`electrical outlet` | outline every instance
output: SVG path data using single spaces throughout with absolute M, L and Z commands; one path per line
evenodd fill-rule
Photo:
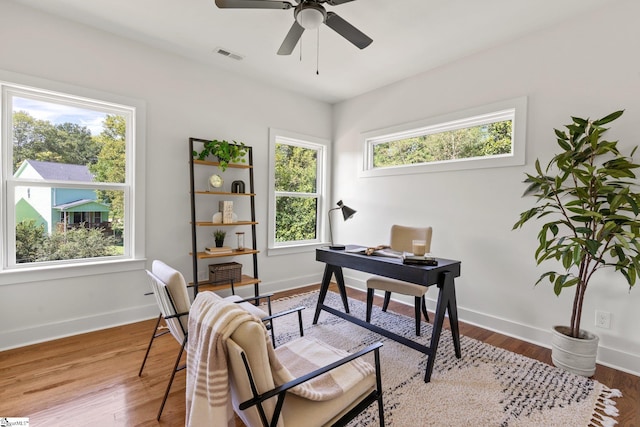
M 611 325 L 611 314 L 612 313 L 599 310 L 596 310 L 595 315 L 595 326 L 601 328 L 605 329 L 609 329 Z

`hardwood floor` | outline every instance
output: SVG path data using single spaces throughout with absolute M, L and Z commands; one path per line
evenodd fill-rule
M 173 338 L 167 336 L 157 339 L 141 378 L 137 375 L 155 320 L 137 323 L 34 345 L 0 353 L 0 417 L 29 417 L 31 426 L 179 426 L 184 424 L 185 402 L 185 376 L 183 371 L 177 374 L 160 423 L 156 422 L 156 416 L 179 346 Z M 616 400 L 619 411 L 618 427 L 640 427 L 640 377 L 598 365 L 594 378 L 608 386 L 622 390 L 623 397 Z M 462 334 L 550 364 L 550 350 L 466 324 L 461 323 L 460 328 Z M 392 302 L 389 309 L 413 317 L 413 307 Z M 349 296 L 364 301 L 364 292 L 349 290 Z M 291 291 L 276 296 L 284 296 L 296 293 Z M 318 289 L 314 286 L 297 291 Z

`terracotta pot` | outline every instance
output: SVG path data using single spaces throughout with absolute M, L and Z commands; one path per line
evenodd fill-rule
M 552 338 L 552 362 L 556 366 L 578 375 L 589 377 L 595 373 L 597 352 L 599 339 L 596 335 L 584 330 L 580 330 L 580 338 L 574 338 L 569 336 L 570 328 L 565 326 L 554 326 Z

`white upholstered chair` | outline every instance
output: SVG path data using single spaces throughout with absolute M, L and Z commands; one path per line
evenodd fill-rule
M 367 300 L 366 321 L 371 322 L 371 316 L 374 293 L 375 289 L 385 291 L 382 310 L 386 312 L 392 292 L 413 296 L 414 300 L 416 332 L 416 335 L 420 336 L 421 310 L 424 315 L 426 320 L 429 321 L 429 317 L 426 309 L 425 298 L 428 287 L 420 285 L 380 276 L 372 276 L 367 281 Z M 390 240 L 390 246 L 392 250 L 412 253 L 413 250 L 412 245 L 412 240 L 424 240 L 426 243 L 426 253 L 430 252 L 430 248 L 432 235 L 432 227 L 411 227 L 399 225 L 394 225 L 391 227 Z
M 159 308 L 168 330 L 180 345 L 179 351 L 157 416 L 159 421 L 166 402 L 176 372 L 185 368 L 180 362 L 187 341 L 188 331 L 188 315 L 191 304 L 184 279 L 180 273 L 160 261 L 153 261 L 152 272 L 146 272 Z M 154 331 L 138 375 L 141 375 L 148 355 L 154 340 L 158 335 Z
M 237 315 L 230 312 L 234 307 L 212 308 L 207 307 L 226 303 L 214 300 L 215 295 L 197 296 L 191 313 L 190 326 L 194 328 L 189 343 L 189 366 L 187 370 L 187 426 L 209 425 L 213 419 L 223 424 L 235 412 L 247 427 L 269 426 L 314 427 L 333 425 L 344 425 L 369 406 L 377 402 L 380 425 L 384 426 L 379 350 L 381 343 L 371 345 L 353 354 L 336 349 L 323 342 L 303 337 L 292 340 L 272 350 L 263 325 L 254 318 L 240 321 Z M 375 367 L 361 359 L 362 355 L 374 352 Z M 208 312 L 225 313 L 226 322 L 211 317 Z M 222 354 L 226 355 L 226 368 L 218 364 Z M 218 348 L 225 348 L 214 355 L 205 353 Z M 299 392 L 301 386 L 312 392 Z M 215 370 L 216 377 L 209 375 Z M 318 395 L 324 395 L 323 399 L 319 400 Z
M 159 317 L 150 340 L 143 360 L 138 375 L 141 376 L 154 339 L 169 332 L 181 346 L 176 359 L 157 417 L 160 418 L 173 382 L 176 372 L 185 368 L 184 364 L 179 364 L 187 343 L 188 329 L 188 319 L 191 303 L 186 282 L 183 275 L 178 271 L 159 260 L 154 260 L 152 264 L 152 272 L 146 271 L 150 283 L 160 311 Z M 268 324 L 273 334 L 272 319 L 288 314 L 297 312 L 300 334 L 303 335 L 301 311 L 305 307 L 299 307 L 275 314 L 271 313 L 270 295 L 261 296 L 243 299 L 235 294 L 224 299 L 228 301 L 235 303 Z M 259 299 L 268 299 L 268 313 L 251 302 Z M 163 318 L 167 327 L 167 331 L 159 332 L 158 328 Z

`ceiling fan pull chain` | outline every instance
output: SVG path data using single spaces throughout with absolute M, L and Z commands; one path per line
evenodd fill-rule
M 318 26 L 317 33 L 317 65 L 316 74 L 319 75 L 319 59 L 320 41 L 320 29 Z

